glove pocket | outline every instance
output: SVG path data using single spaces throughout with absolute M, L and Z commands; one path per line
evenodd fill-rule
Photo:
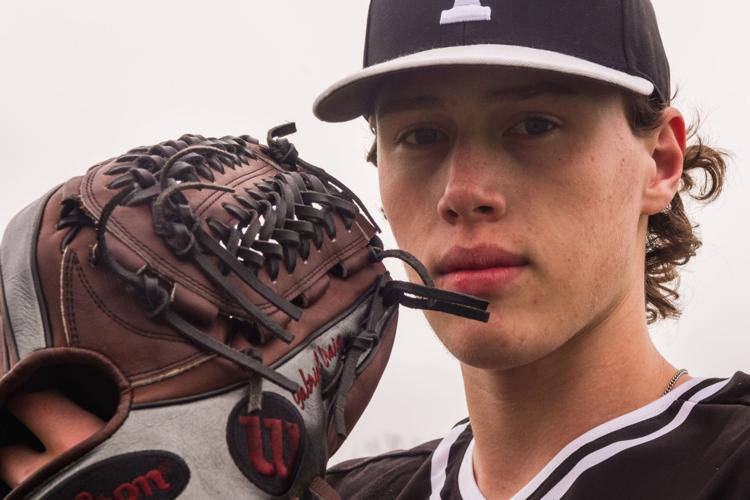
M 22 470 L 22 480 L 11 489 L 11 484 L 0 481 L 0 497 L 10 500 L 24 498 L 64 469 L 110 437 L 128 417 L 131 404 L 131 391 L 126 379 L 119 369 L 107 358 L 93 351 L 73 348 L 52 348 L 36 351 L 18 363 L 0 381 L 0 450 L 5 450 L 0 455 L 6 463 L 0 463 L 0 469 L 6 472 Z M 77 417 L 84 417 L 92 431 L 86 434 L 82 433 L 82 426 Z

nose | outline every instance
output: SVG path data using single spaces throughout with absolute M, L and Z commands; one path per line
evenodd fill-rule
M 438 215 L 450 224 L 492 222 L 501 218 L 505 215 L 507 208 L 507 201 L 502 192 L 502 182 L 497 158 L 493 158 L 491 154 L 483 153 L 478 150 L 471 151 L 466 148 L 455 148 L 449 160 L 450 164 L 444 189 L 437 205 Z

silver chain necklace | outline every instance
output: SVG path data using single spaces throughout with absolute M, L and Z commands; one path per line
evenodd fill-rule
M 687 374 L 689 372 L 683 368 L 677 371 L 673 376 L 667 385 L 662 395 L 668 394 L 674 387 L 677 382 L 682 376 Z

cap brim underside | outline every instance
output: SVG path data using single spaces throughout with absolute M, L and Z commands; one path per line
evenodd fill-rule
M 552 71 L 589 78 L 618 86 L 642 95 L 651 95 L 655 89 L 653 83 L 641 77 L 636 76 L 576 57 L 551 51 L 519 46 L 503 45 L 474 45 L 434 49 L 405 56 L 372 66 L 340 80 L 323 92 L 316 100 L 312 110 L 319 119 L 330 122 L 342 122 L 367 114 L 371 108 L 374 90 L 385 76 L 400 72 L 435 66 L 478 65 L 520 67 Z

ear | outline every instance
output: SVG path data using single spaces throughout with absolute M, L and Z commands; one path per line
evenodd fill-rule
M 678 189 L 683 170 L 683 163 L 686 144 L 686 128 L 683 116 L 676 108 L 668 107 L 663 112 L 663 120 L 661 125 L 653 131 L 652 139 L 650 143 L 651 155 L 653 163 L 645 189 L 643 200 L 643 213 L 649 215 L 657 214 L 669 206 Z

